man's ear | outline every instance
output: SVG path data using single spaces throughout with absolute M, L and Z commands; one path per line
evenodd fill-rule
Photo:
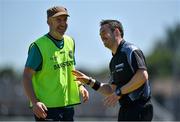
M 48 17 L 47 24 L 50 25 L 51 25 L 50 17 L 49 19 Z

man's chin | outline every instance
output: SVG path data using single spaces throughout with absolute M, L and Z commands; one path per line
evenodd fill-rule
M 105 47 L 107 47 L 109 46 L 105 43 L 103 43 Z
M 109 49 L 110 49 L 109 45 L 105 44 L 104 45 L 105 47 Z
M 65 33 L 66 32 L 58 32 L 59 34 L 63 36 Z
M 57 28 L 57 32 L 62 35 L 66 34 L 65 33 L 65 31 L 63 30 L 58 29 L 60 30 L 58 30 Z

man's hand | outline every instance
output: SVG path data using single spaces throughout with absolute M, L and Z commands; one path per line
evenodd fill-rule
M 89 83 L 89 79 L 91 78 L 77 70 L 72 70 L 72 74 L 77 77 L 75 78 L 82 83 L 85 84 Z
M 89 100 L 89 93 L 83 85 L 82 84 L 79 88 L 81 94 L 83 98 L 83 102 L 85 102 Z
M 46 114 L 47 108 L 42 102 L 35 102 L 37 103 L 33 104 L 33 109 L 32 107 L 33 113 L 39 118 L 43 118 L 44 120 L 47 116 L 47 112 Z
M 106 97 L 104 101 L 104 105 L 109 106 L 109 107 L 112 106 L 114 107 L 118 101 L 121 97 L 122 96 L 118 96 L 114 93 Z

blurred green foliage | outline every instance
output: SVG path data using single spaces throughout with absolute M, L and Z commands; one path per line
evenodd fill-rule
M 180 36 L 180 23 L 176 23 L 174 27 L 171 27 L 167 28 L 166 33 L 166 37 L 161 39 L 157 40 L 153 50 L 151 54 L 146 58 L 148 67 L 149 75 L 150 73 L 151 78 L 160 77 L 165 77 L 178 76 L 180 73 Z

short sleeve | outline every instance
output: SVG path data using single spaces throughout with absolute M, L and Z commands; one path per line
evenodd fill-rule
M 147 68 L 145 58 L 141 50 L 134 50 L 131 56 L 132 56 L 132 66 L 135 72 L 139 69 L 145 69 L 146 71 Z
M 37 71 L 41 70 L 42 66 L 42 56 L 38 47 L 35 43 L 32 43 L 30 46 L 28 53 L 28 55 L 25 66 L 26 67 L 32 68 L 33 70 Z

